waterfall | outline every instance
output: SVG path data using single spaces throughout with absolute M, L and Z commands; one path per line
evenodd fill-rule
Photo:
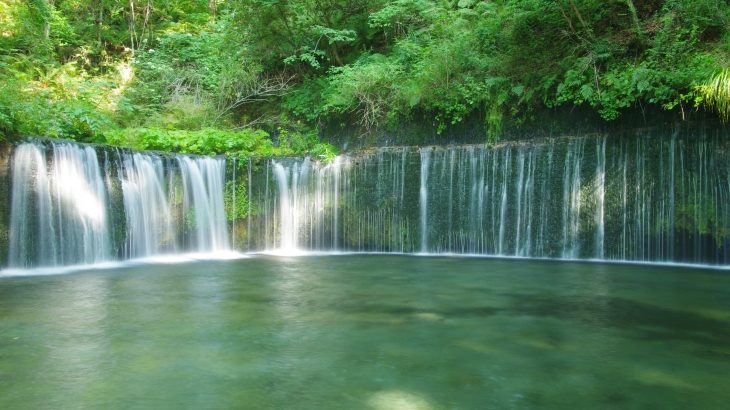
M 161 253 L 165 247 L 174 251 L 176 247 L 173 224 L 166 193 L 163 186 L 164 176 L 162 159 L 156 156 L 139 154 L 125 153 L 123 157 L 123 173 L 121 181 L 126 218 L 127 236 L 126 244 L 128 257 L 144 257 Z
M 670 134 L 651 134 L 564 138 L 505 143 L 496 146 L 392 147 L 342 155 L 327 163 L 306 158 L 248 159 L 246 164 L 235 161 L 227 174 L 225 158 L 154 154 L 49 140 L 30 141 L 17 145 L 12 153 L 8 257 L 8 267 L 17 268 L 79 264 L 190 252 L 203 253 L 230 250 L 232 242 L 241 251 L 333 251 L 466 254 L 571 259 L 730 264 L 730 140 L 719 131 L 713 134 L 675 130 Z M 245 221 L 238 220 L 238 208 L 247 213 Z
M 236 193 L 236 172 L 237 158 L 234 157 L 232 160 L 232 171 L 231 188 L 232 194 L 230 210 L 229 209 L 230 220 L 234 222 L 231 228 L 231 238 L 230 240 L 231 246 L 235 248 L 235 236 L 236 232 L 235 221 L 237 217 L 236 213 L 237 209 Z
M 182 176 L 184 192 L 184 202 L 183 211 L 186 216 L 191 216 L 195 241 L 193 248 L 199 252 L 223 251 L 229 249 L 229 243 L 223 199 L 225 172 L 225 159 L 198 157 L 194 158 L 185 156 L 177 157 Z
M 597 203 L 597 209 L 595 213 L 596 234 L 594 254 L 596 258 L 603 259 L 604 257 L 605 218 L 605 164 L 606 160 L 605 156 L 606 142 L 606 138 L 603 138 L 601 143 L 596 145 L 596 191 L 595 195 Z
M 497 255 L 504 255 L 505 249 L 505 243 L 506 221 L 507 214 L 508 192 L 509 172 L 510 168 L 511 150 L 508 146 L 504 151 L 504 158 L 502 162 L 502 185 L 500 205 L 499 230 L 499 240 L 497 250 Z
M 316 250 L 338 250 L 341 242 L 340 236 L 343 228 L 340 224 L 340 214 L 342 206 L 340 196 L 342 179 L 341 174 L 343 167 L 347 165 L 344 158 L 335 158 L 331 164 L 314 164 L 308 159 L 286 165 L 282 162 L 271 161 L 271 169 L 278 188 L 278 213 L 267 212 L 266 220 L 279 220 L 279 240 L 275 250 L 286 253 L 297 252 L 300 248 Z
M 37 144 L 25 143 L 16 148 L 13 160 L 13 184 L 9 252 L 9 266 L 14 267 L 28 267 L 38 265 L 51 266 L 99 262 L 110 258 L 110 238 L 107 221 L 108 204 L 105 185 L 94 149 L 69 143 L 53 143 L 50 162 L 45 148 Z
M 225 160 L 221 158 L 187 157 L 179 155 L 174 162 L 168 157 L 66 142 L 39 140 L 20 144 L 14 149 L 11 168 L 12 185 L 8 253 L 8 267 L 23 268 L 87 264 L 185 251 L 210 252 L 230 249 L 223 203 L 223 189 L 225 177 Z M 181 210 L 177 196 L 178 190 L 184 193 L 184 205 Z M 187 232 L 181 223 L 189 223 L 191 233 Z M 188 218 L 175 217 L 181 213 Z
M 250 250 L 251 246 L 251 238 L 250 234 L 252 225 L 251 226 L 252 218 L 252 160 L 249 156 L 248 163 L 248 180 L 247 201 L 248 205 L 247 210 L 247 231 L 248 237 L 247 246 Z M 235 176 L 233 180 L 234 184 L 236 181 Z
M 563 258 L 578 258 L 580 250 L 580 242 L 579 238 L 581 205 L 583 205 L 581 187 L 581 172 L 584 144 L 585 140 L 581 139 L 577 139 L 569 143 L 565 161 L 565 168 L 563 178 L 563 250 L 562 254 Z
M 32 144 L 23 144 L 15 149 L 12 173 L 14 177 L 11 198 L 11 212 L 10 239 L 31 238 L 34 243 L 27 243 L 17 240 L 11 240 L 9 244 L 9 265 L 13 267 L 24 267 L 29 265 L 30 253 L 34 248 L 37 252 L 37 257 L 50 265 L 55 265 L 57 261 L 55 249 L 55 230 L 53 224 L 49 178 L 46 169 L 46 161 L 45 152 Z M 31 218 L 33 193 L 35 197 L 36 218 Z M 35 230 L 30 225 L 34 220 L 37 225 Z
M 420 250 L 424 253 L 428 251 L 428 175 L 429 171 L 431 148 L 424 148 L 420 150 L 421 162 L 419 198 L 420 220 L 420 225 L 421 245 Z
M 297 249 L 298 227 L 298 208 L 292 206 L 296 201 L 296 189 L 297 165 L 289 172 L 281 164 L 274 162 L 273 165 L 274 174 L 277 180 L 279 189 L 279 208 L 281 222 L 280 225 L 280 234 L 281 240 L 279 248 L 283 251 L 293 251 Z M 293 187 L 290 188 L 290 176 L 294 179 L 293 183 Z
M 489 148 L 483 146 L 411 147 L 382 148 L 338 159 L 336 178 L 331 173 L 334 165 L 296 159 L 274 162 L 274 177 L 279 189 L 257 188 L 257 175 L 253 175 L 253 194 L 262 197 L 253 207 L 264 210 L 252 220 L 251 225 L 250 251 L 268 247 L 258 237 L 279 238 L 301 250 L 330 250 L 475 254 L 551 258 L 704 263 L 730 263 L 730 141 L 720 136 L 675 134 L 670 138 L 660 135 L 581 137 L 504 144 Z M 281 206 L 277 213 L 265 209 L 274 202 Z M 317 181 L 313 183 L 294 183 L 294 179 Z M 279 214 L 280 221 L 271 223 L 273 213 Z
M 333 207 L 334 210 L 333 215 L 333 247 L 336 251 L 338 248 L 338 244 L 339 240 L 338 236 L 339 228 L 339 203 L 340 181 L 340 177 L 341 157 L 336 157 L 332 165 L 332 174 L 334 179 L 333 184 L 334 184 Z

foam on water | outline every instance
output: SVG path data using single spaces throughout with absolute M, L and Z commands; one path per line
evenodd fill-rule
M 138 266 L 168 264 L 178 264 L 202 261 L 228 261 L 244 259 L 252 257 L 252 255 L 233 251 L 208 252 L 207 254 L 203 252 L 163 255 L 131 259 L 122 261 L 113 261 L 90 264 L 81 264 L 62 266 L 33 268 L 29 269 L 9 268 L 0 270 L 0 277 L 38 276 L 64 274 L 77 272 L 115 269 Z

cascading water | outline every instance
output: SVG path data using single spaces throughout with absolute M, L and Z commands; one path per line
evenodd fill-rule
M 326 164 L 308 159 L 236 160 L 227 174 L 225 158 L 170 156 L 44 140 L 17 145 L 12 156 L 8 267 L 17 268 L 79 264 L 184 252 L 218 252 L 236 244 L 240 250 L 404 252 L 466 254 L 583 259 L 730 264 L 730 142 L 725 135 L 694 135 L 678 133 L 660 135 L 567 138 L 503 144 L 495 147 L 472 146 L 380 148 L 350 156 L 341 156 Z
M 127 253 L 128 257 L 145 257 L 161 253 L 165 250 L 175 251 L 177 247 L 174 228 L 167 196 L 164 186 L 164 169 L 162 157 L 137 153 L 124 153 L 123 158 L 123 174 L 121 181 L 126 218 L 127 236 L 126 241 Z
M 575 259 L 579 256 L 580 248 L 579 235 L 582 200 L 581 172 L 583 155 L 583 150 L 585 143 L 585 139 L 577 139 L 569 143 L 565 161 L 565 168 L 563 178 L 563 246 L 562 257 Z
M 409 148 L 388 148 L 339 159 L 339 167 L 300 160 L 270 163 L 265 169 L 268 178 L 278 184 L 278 188 L 254 186 L 248 197 L 259 198 L 254 207 L 259 213 L 248 219 L 250 250 L 292 245 L 301 250 L 330 250 L 474 254 L 534 257 L 726 264 L 730 262 L 730 143 L 723 136 L 681 136 L 676 133 L 668 137 L 647 136 L 574 138 L 507 144 L 492 148 L 477 146 Z M 280 238 L 263 244 L 257 237 Z M 269 205 L 276 203 L 281 207 L 275 211 Z M 344 223 L 335 224 L 334 214 Z M 323 202 L 323 197 L 338 198 Z M 265 180 L 254 175 L 254 181 Z M 316 184 L 301 181 L 315 180 Z
M 421 252 L 428 252 L 428 176 L 430 169 L 431 148 L 422 148 L 420 152 L 421 161 L 420 176 L 419 203 L 420 217 L 420 226 L 421 244 L 420 248 Z
M 200 157 L 190 157 L 182 156 L 177 158 L 182 177 L 184 193 L 184 202 L 183 211 L 186 216 L 192 216 L 194 220 L 195 243 L 192 248 L 200 252 L 223 251 L 229 249 L 228 234 L 223 199 L 225 172 L 225 163 L 223 159 Z
M 191 252 L 212 252 L 228 250 L 228 234 L 223 203 L 223 189 L 225 178 L 225 159 L 178 156 L 176 161 L 157 155 L 93 147 L 69 142 L 36 141 L 19 144 L 14 151 L 12 161 L 12 187 L 8 255 L 8 267 L 23 268 L 97 263 L 110 260 L 152 256 L 164 253 Z M 121 214 L 122 218 L 115 218 L 114 212 Z M 182 190 L 182 202 L 177 192 Z
M 510 169 L 511 150 L 504 150 L 504 158 L 502 162 L 502 176 L 499 221 L 499 241 L 496 250 L 497 254 L 504 254 L 506 247 L 504 243 L 505 237 L 507 208 L 509 175 Z M 474 249 L 474 239 L 471 239 L 472 245 L 467 252 L 479 253 L 481 249 Z M 482 229 L 480 225 L 475 225 L 477 232 Z M 484 246 L 483 241 L 479 248 Z M 496 159 L 493 160 L 496 165 Z
M 297 252 L 303 249 L 318 249 L 337 250 L 340 245 L 340 226 L 339 222 L 340 206 L 339 196 L 340 190 L 340 177 L 343 165 L 342 158 L 337 158 L 331 164 L 314 166 L 310 160 L 296 161 L 286 165 L 279 161 L 271 161 L 270 168 L 277 185 L 277 201 L 267 200 L 268 203 L 278 202 L 277 212 L 270 212 L 266 220 L 277 222 L 272 225 L 279 228 L 279 241 L 272 246 L 267 243 L 267 248 L 273 248 L 286 253 Z M 248 219 L 248 230 L 251 231 L 251 220 Z
M 604 259 L 605 221 L 605 165 L 606 159 L 605 154 L 606 144 L 606 140 L 604 137 L 601 143 L 596 145 L 596 169 L 595 173 L 596 177 L 596 190 L 595 195 L 597 203 L 597 208 L 595 213 L 596 235 L 594 255 L 600 259 Z
M 279 186 L 279 194 L 280 217 L 281 221 L 280 226 L 281 231 L 280 234 L 281 240 L 280 249 L 284 251 L 292 251 L 297 248 L 298 228 L 298 218 L 299 210 L 296 206 L 298 181 L 297 182 L 299 164 L 295 164 L 295 166 L 289 173 L 281 164 L 274 162 L 273 167 Z M 290 186 L 290 178 L 292 182 Z
M 51 266 L 99 262 L 110 258 L 110 236 L 106 217 L 108 206 L 105 186 L 94 149 L 67 143 L 57 143 L 52 146 L 50 165 L 44 147 L 34 144 L 23 144 L 16 149 L 13 162 L 13 180 L 8 264 L 13 267 L 29 267 L 38 263 Z

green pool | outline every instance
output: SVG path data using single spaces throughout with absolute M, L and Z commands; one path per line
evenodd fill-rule
M 161 265 L 139 265 L 50 276 L 0 278 L 0 409 L 231 409 L 642 409 L 726 409 L 730 400 L 730 272 L 673 267 L 472 258 L 363 255 L 296 257 L 255 256 L 241 260 Z

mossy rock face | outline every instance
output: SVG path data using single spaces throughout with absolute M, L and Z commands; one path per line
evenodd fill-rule
M 7 262 L 8 240 L 9 233 L 10 203 L 10 173 L 11 145 L 6 142 L 0 142 L 0 198 L 4 198 L 0 202 L 0 268 L 4 267 Z

